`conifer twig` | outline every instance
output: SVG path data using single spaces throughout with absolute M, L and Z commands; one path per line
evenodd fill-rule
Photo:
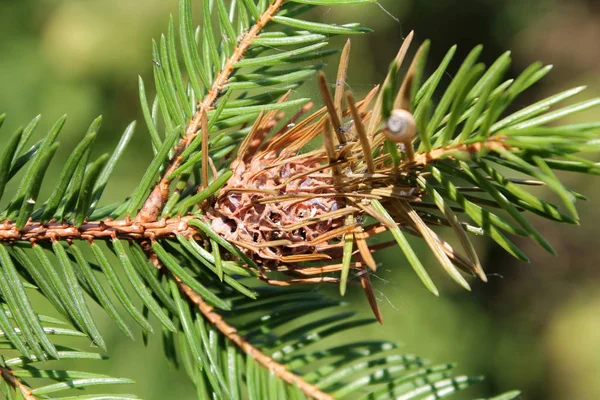
M 192 227 L 187 222 L 198 217 L 192 216 L 181 217 L 149 221 L 132 220 L 128 218 L 121 220 L 89 221 L 78 227 L 69 223 L 28 221 L 23 228 L 18 229 L 15 223 L 7 220 L 0 224 L 0 242 L 63 240 L 109 240 L 115 237 L 131 240 L 157 239 L 181 236 L 192 238 L 199 232 Z M 485 141 L 471 144 L 463 144 L 435 149 L 428 153 L 416 153 L 413 161 L 408 161 L 400 168 L 413 168 L 435 162 L 458 152 L 463 152 L 472 154 L 484 151 L 496 152 L 500 149 L 505 150 L 509 147 L 504 142 L 504 136 L 494 136 Z M 352 197 L 351 192 L 347 196 Z
M 399 167 L 412 167 L 420 165 L 426 165 L 430 163 L 452 155 L 452 153 L 464 153 L 475 154 L 484 151 L 496 152 L 503 150 L 507 150 L 510 146 L 504 143 L 505 137 L 496 135 L 491 137 L 487 140 L 470 144 L 462 144 L 434 149 L 426 153 L 415 153 L 413 160 L 409 160 Z
M 156 239 L 180 236 L 188 238 L 194 237 L 198 231 L 188 225 L 188 221 L 196 217 L 190 216 L 179 218 L 163 219 L 159 221 L 143 223 L 129 219 L 123 220 L 93 222 L 85 223 L 78 228 L 72 224 L 55 222 L 47 223 L 29 221 L 20 231 L 13 222 L 6 221 L 0 225 L 0 242 L 31 241 L 60 240 L 109 240 L 113 238 L 118 238 L 131 240 Z
M 274 0 L 264 13 L 260 17 L 252 28 L 245 34 L 236 47 L 232 55 L 227 59 L 223 68 L 216 77 L 209 91 L 197 107 L 196 111 L 187 128 L 185 134 L 175 148 L 172 156 L 160 180 L 150 193 L 136 219 L 143 222 L 151 222 L 157 220 L 165 202 L 169 195 L 169 177 L 181 164 L 183 160 L 181 156 L 184 150 L 188 148 L 197 136 L 197 132 L 201 127 L 202 115 L 212 107 L 223 87 L 228 81 L 235 68 L 235 64 L 241 60 L 249 48 L 253 39 L 257 37 L 267 24 L 278 11 L 285 0 Z

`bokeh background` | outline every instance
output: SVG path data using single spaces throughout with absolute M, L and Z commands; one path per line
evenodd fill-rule
M 457 288 L 437 267 L 424 248 L 420 248 L 442 293 L 439 299 L 429 295 L 397 250 L 380 253 L 381 267 L 374 280 L 386 325 L 374 326 L 356 333 L 365 337 L 384 337 L 402 342 L 407 353 L 415 353 L 435 361 L 456 361 L 461 372 L 486 374 L 486 382 L 462 397 L 472 398 L 515 388 L 523 390 L 523 399 L 600 399 L 600 271 L 598 267 L 600 179 L 566 174 L 561 176 L 574 188 L 588 196 L 590 201 L 580 203 L 581 226 L 559 225 L 535 218 L 535 224 L 557 250 L 559 257 L 552 257 L 528 240 L 517 241 L 533 261 L 529 264 L 517 262 L 488 241 L 477 242 L 490 280 L 487 284 L 474 283 L 472 294 Z M 177 14 L 177 0 L 0 0 L 0 111 L 8 114 L 3 136 L 41 112 L 40 133 L 64 113 L 68 114 L 67 126 L 60 138 L 62 160 L 98 114 L 105 115 L 96 151 L 109 151 L 130 120 L 139 119 L 137 133 L 106 192 L 105 201 L 121 201 L 138 181 L 152 156 L 142 121 L 137 92 L 137 74 L 152 83 L 151 40 L 166 30 L 169 13 Z M 417 43 L 429 37 L 433 43 L 429 66 L 432 70 L 452 44 L 460 45 L 456 58 L 443 81 L 446 85 L 468 51 L 477 44 L 485 44 L 483 59 L 488 65 L 505 50 L 513 50 L 512 77 L 535 60 L 556 66 L 550 75 L 517 101 L 519 107 L 556 92 L 586 83 L 588 87 L 582 98 L 600 95 L 600 2 L 592 0 L 379 0 L 381 7 L 376 4 L 319 10 L 310 17 L 321 22 L 359 21 L 376 32 L 353 40 L 349 86 L 360 95 L 381 81 L 404 36 L 413 28 L 417 33 Z M 193 398 L 193 389 L 181 371 L 177 371 L 164 362 L 159 336 L 152 338 L 146 349 L 140 339 L 133 343 L 126 341 L 102 313 L 97 313 L 107 337 L 111 359 L 99 370 L 138 380 L 131 391 L 149 400 Z M 348 296 L 352 307 L 368 315 L 369 309 L 358 289 Z M 578 116 L 575 120 L 600 120 L 600 109 Z M 308 82 L 301 94 L 317 97 L 315 83 Z M 56 159 L 48 176 L 59 172 Z M 42 189 L 48 193 L 51 183 Z

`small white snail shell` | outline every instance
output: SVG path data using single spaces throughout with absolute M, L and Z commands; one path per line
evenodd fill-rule
M 396 109 L 391 112 L 390 117 L 384 122 L 384 133 L 389 140 L 398 143 L 400 142 L 405 143 L 410 141 L 415 136 L 417 129 L 415 119 L 411 113 L 402 109 Z

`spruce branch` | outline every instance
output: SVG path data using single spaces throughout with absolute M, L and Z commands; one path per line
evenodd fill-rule
M 129 125 L 112 155 L 89 158 L 101 119 L 95 120 L 67 160 L 53 194 L 44 203 L 38 198 L 40 185 L 59 145 L 56 140 L 66 120 L 62 117 L 39 143 L 23 151 L 39 119 L 14 133 L 0 156 L 0 197 L 11 179 L 24 170 L 22 182 L 0 217 L 0 327 L 8 347 L 22 353 L 0 371 L 11 388 L 22 391 L 19 378 L 28 374 L 12 367 L 44 360 L 101 357 L 62 349 L 48 336 L 86 336 L 102 348 L 105 343 L 86 302 L 86 294 L 106 311 L 126 336 L 134 337 L 117 304 L 147 334 L 153 331 L 149 313 L 161 321 L 168 357 L 180 357 L 201 397 L 240 398 L 245 390 L 255 398 L 305 397 L 321 399 L 341 398 L 363 392 L 381 400 L 404 395 L 446 396 L 477 382 L 477 378 L 449 375 L 450 365 L 428 366 L 419 358 L 395 353 L 394 343 L 350 342 L 323 350 L 310 350 L 309 345 L 367 324 L 375 319 L 352 319 L 350 313 L 315 314 L 340 303 L 298 290 L 300 284 L 337 283 L 343 296 L 349 283 L 361 284 L 376 320 L 383 321 L 369 276 L 379 267 L 372 253 L 396 245 L 428 289 L 438 296 L 439 291 L 405 234 L 421 237 L 450 278 L 469 291 L 471 277 L 487 279 L 469 236 L 486 234 L 519 260 L 528 258 L 510 239 L 511 235 L 530 237 L 551 253 L 553 249 L 524 215 L 529 211 L 558 222 L 576 223 L 575 199 L 583 197 L 561 183 L 554 169 L 599 174 L 599 166 L 574 154 L 586 150 L 597 150 L 599 123 L 548 127 L 555 120 L 600 104 L 598 98 L 556 110 L 549 108 L 581 92 L 577 87 L 503 117 L 517 96 L 550 71 L 536 63 L 514 80 L 501 82 L 511 60 L 507 52 L 488 69 L 476 63 L 482 48 L 473 49 L 436 105 L 433 99 L 456 48 L 452 48 L 431 76 L 423 76 L 430 42 L 422 43 L 401 82 L 398 72 L 414 36 L 409 33 L 382 84 L 360 101 L 343 89 L 350 63 L 350 41 L 343 48 L 333 95 L 324 73 L 317 76 L 324 108 L 313 111 L 307 99 L 290 100 L 291 89 L 321 67 L 312 65 L 278 68 L 329 54 L 321 49 L 330 35 L 365 33 L 356 24 L 334 25 L 304 21 L 296 17 L 312 5 L 332 5 L 332 0 L 234 1 L 228 11 L 223 0 L 202 1 L 204 20 L 197 39 L 191 21 L 191 0 L 180 1 L 182 51 L 189 83 L 179 68 L 173 19 L 166 36 L 153 46 L 156 98 L 151 108 L 140 77 L 140 98 L 155 156 L 130 199 L 112 206 L 96 207 L 111 174 L 136 125 Z M 59 374 L 59 383 L 31 390 L 31 395 L 46 394 L 71 387 L 130 382 L 126 379 Z M 45 327 L 49 318 L 36 315 L 29 301 L 28 290 L 40 292 L 76 330 Z M 545 185 L 558 195 L 569 215 L 523 188 L 532 184 Z M 456 250 L 433 227 L 449 226 L 462 248 Z M 273 45 L 292 46 L 292 50 L 263 55 Z M 211 25 L 212 12 L 218 14 L 220 36 Z M 241 90 L 263 88 L 266 92 L 252 97 Z M 279 32 L 265 32 L 270 23 L 286 27 Z M 523 181 L 511 177 L 512 172 L 531 176 Z M 338 4 L 366 3 L 372 0 L 349 0 Z M 324 141 L 308 152 L 304 149 L 320 139 Z M 244 75 L 240 68 L 256 68 Z M 301 106 L 298 113 L 283 111 Z M 92 249 L 88 258 L 82 248 Z M 301 324 L 289 329 L 287 322 Z

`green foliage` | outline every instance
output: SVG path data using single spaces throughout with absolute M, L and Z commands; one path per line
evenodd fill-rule
M 279 101 L 284 94 L 297 87 L 323 66 L 312 62 L 336 51 L 325 48 L 330 36 L 367 33 L 359 24 L 332 25 L 301 20 L 301 14 L 314 6 L 373 3 L 369 0 L 287 0 L 269 21 L 260 21 L 271 5 L 266 1 L 199 1 L 204 19 L 199 27 L 194 27 L 190 0 L 180 0 L 179 31 L 171 17 L 166 35 L 152 45 L 156 96 L 150 99 L 144 82 L 139 78 L 141 109 L 155 156 L 138 185 L 121 204 L 99 206 L 102 194 L 136 128 L 134 122 L 127 127 L 114 151 L 91 160 L 92 146 L 100 128 L 101 118 L 94 120 L 64 164 L 48 199 L 39 198 L 40 186 L 59 145 L 57 139 L 67 118 L 62 117 L 38 143 L 29 143 L 40 117 L 7 137 L 0 158 L 0 200 L 8 185 L 17 183 L 15 194 L 0 210 L 0 270 L 2 375 L 1 389 L 6 398 L 28 398 L 9 376 L 31 389 L 30 398 L 136 398 L 130 395 L 79 395 L 74 389 L 131 382 L 98 374 L 55 369 L 55 360 L 103 358 L 99 355 L 61 346 L 61 336 L 85 336 L 93 345 L 108 350 L 87 301 L 95 301 L 129 339 L 134 337 L 132 320 L 146 335 L 160 329 L 167 359 L 184 369 L 197 389 L 198 398 L 238 399 L 305 398 L 315 389 L 337 398 L 392 399 L 430 399 L 447 397 L 478 382 L 480 378 L 452 374 L 453 364 L 431 365 L 417 356 L 402 354 L 393 342 L 370 340 L 339 341 L 352 336 L 351 329 L 375 322 L 338 309 L 343 305 L 312 291 L 261 286 L 257 277 L 264 278 L 256 260 L 214 231 L 204 217 L 203 202 L 217 194 L 232 176 L 230 155 L 237 151 L 256 120 L 269 111 L 296 109 L 310 100 L 305 98 Z M 393 213 L 375 198 L 370 204 L 390 233 L 425 286 L 436 295 L 440 293 L 405 234 L 423 237 L 450 277 L 469 290 L 465 274 L 486 278 L 468 234 L 487 235 L 519 260 L 528 258 L 510 239 L 510 235 L 529 237 L 553 254 L 552 247 L 526 218 L 525 210 L 557 222 L 577 223 L 575 200 L 584 197 L 561 184 L 555 170 L 599 174 L 600 166 L 575 155 L 580 151 L 597 150 L 600 124 L 548 126 L 549 122 L 600 104 L 599 98 L 552 110 L 553 106 L 581 92 L 579 87 L 556 95 L 506 116 L 506 111 L 522 93 L 551 70 L 536 62 L 515 79 L 503 80 L 511 59 L 507 52 L 488 68 L 477 61 L 482 50 L 479 46 L 470 53 L 447 88 L 439 85 L 457 49 L 453 47 L 429 77 L 424 74 L 429 42 L 424 43 L 413 63 L 407 87 L 398 86 L 399 60 L 393 61 L 372 118 L 386 120 L 397 106 L 398 91 L 403 90 L 419 131 L 413 142 L 424 162 L 407 161 L 407 150 L 388 139 L 385 154 L 377 147 L 371 157 L 389 157 L 388 166 L 413 172 L 411 186 L 422 193 L 420 200 L 411 203 L 416 215 L 411 223 L 397 226 Z M 160 179 L 171 189 L 156 221 L 144 225 L 137 219 Z M 65 322 L 35 313 L 31 300 L 33 294 L 43 296 L 72 328 L 47 327 Z M 462 258 L 447 251 L 447 245 L 429 226 L 450 226 L 467 256 Z M 209 182 L 202 183 L 203 158 L 200 111 L 205 111 L 209 154 L 212 162 Z M 525 190 L 526 185 L 545 185 L 563 202 L 565 211 Z M 352 238 L 343 245 L 341 292 L 345 292 L 353 246 Z M 240 51 L 252 29 L 266 22 L 264 30 Z M 515 399 L 519 392 L 510 392 L 495 399 Z M 161 323 L 158 328 L 149 322 L 150 313 Z M 188 237 L 189 227 L 197 231 L 199 237 Z M 36 384 L 38 378 L 57 382 Z
M 106 359 L 106 357 L 94 352 L 84 351 L 72 347 L 51 343 L 57 342 L 66 337 L 86 337 L 84 333 L 66 327 L 63 321 L 50 317 L 34 313 L 28 321 L 32 325 L 38 325 L 44 337 L 52 341 L 48 343 L 49 348 L 43 343 L 44 350 L 34 355 L 29 350 L 22 350 L 23 338 L 34 348 L 38 346 L 31 345 L 29 334 L 14 328 L 9 328 L 12 320 L 21 327 L 18 317 L 5 307 L 0 313 L 0 317 L 3 333 L 0 342 L 3 357 L 0 361 L 0 367 L 4 379 L 0 383 L 0 393 L 7 399 L 59 398 L 63 399 L 72 398 L 82 399 L 101 398 L 109 398 L 130 399 L 138 397 L 126 394 L 115 397 L 109 394 L 85 395 L 75 396 L 76 391 L 96 386 L 117 385 L 134 383 L 128 378 L 116 378 L 101 374 L 82 371 L 63 370 L 59 368 L 60 361 L 73 360 L 93 361 Z M 11 381 L 6 378 L 8 374 L 23 383 L 22 390 L 11 385 Z

